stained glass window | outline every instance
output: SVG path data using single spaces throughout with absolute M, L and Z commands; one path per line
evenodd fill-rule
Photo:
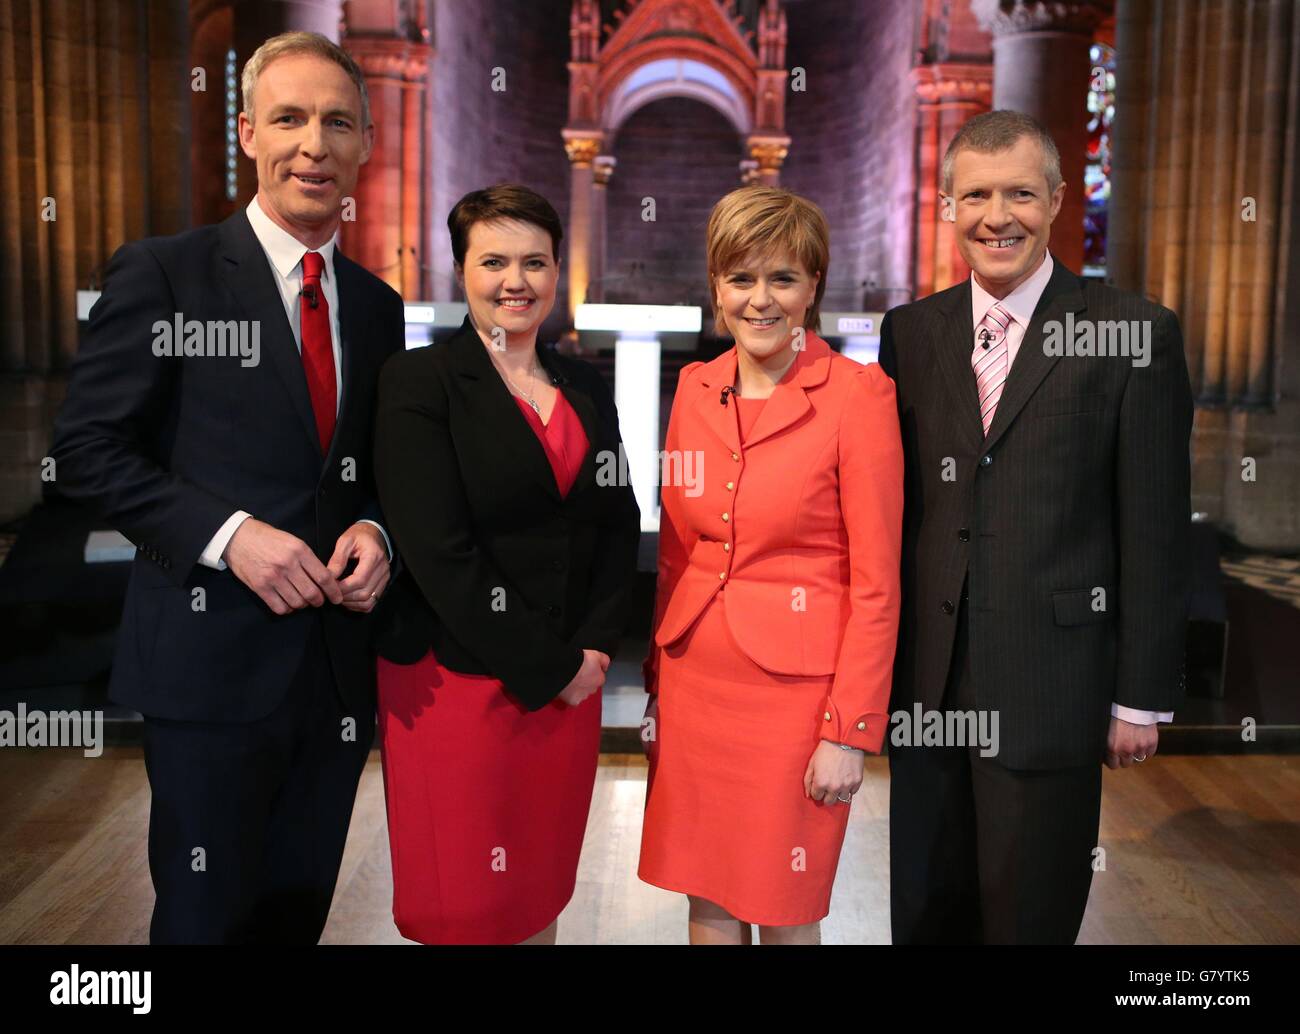
M 1087 276 L 1104 277 L 1106 272 L 1107 215 L 1111 189 L 1111 131 L 1114 115 L 1115 89 L 1115 50 L 1104 44 L 1093 44 L 1090 50 L 1091 70 L 1087 100 L 1088 130 L 1086 161 L 1084 173 L 1085 208 L 1085 249 L 1083 274 Z
M 234 200 L 237 195 L 238 110 L 236 72 L 236 54 L 234 49 L 229 49 L 226 56 L 224 80 L 225 90 L 226 137 L 225 170 L 225 192 L 228 200 Z

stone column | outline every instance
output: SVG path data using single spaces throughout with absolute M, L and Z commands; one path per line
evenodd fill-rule
M 746 141 L 746 146 L 750 159 L 757 163 L 758 176 L 757 181 L 765 185 L 776 186 L 780 185 L 780 170 L 787 155 L 791 139 L 787 135 L 767 134 L 751 134 Z
M 992 94 L 993 71 L 990 65 L 939 63 L 916 67 L 911 73 L 918 97 L 918 200 L 916 218 L 916 297 L 923 297 L 952 285 L 965 277 L 968 269 L 957 247 L 952 220 L 947 219 L 942 193 L 942 158 L 949 144 L 962 124 L 975 115 L 988 110 Z
M 606 210 L 608 195 L 607 186 L 614 170 L 616 159 L 608 155 L 599 155 L 593 164 L 592 222 L 592 244 L 590 284 L 596 285 L 590 293 L 595 301 L 604 301 L 606 286 L 604 281 L 608 274 L 606 263 Z
M 1051 249 L 1071 270 L 1081 270 L 1084 252 L 1084 204 L 1083 183 L 1087 137 L 1087 97 L 1090 69 L 1089 50 L 1098 27 L 1114 6 L 1107 0 L 971 0 L 971 7 L 984 29 L 993 35 L 994 60 L 993 108 L 1018 110 L 1037 119 L 1053 137 L 1061 155 L 1061 172 L 1066 184 L 1065 201 L 1051 231 Z
M 242 75 L 244 65 L 258 47 L 269 38 L 288 31 L 308 31 L 317 32 L 338 43 L 342 18 L 342 0 L 230 0 L 233 18 L 233 44 L 236 54 L 238 74 Z M 255 165 L 241 155 L 238 164 L 238 205 L 246 205 L 255 194 L 257 186 Z
M 576 308 L 585 301 L 591 274 L 593 223 L 594 163 L 603 146 L 603 134 L 586 130 L 564 129 L 562 133 L 571 171 L 571 197 L 568 232 L 569 246 L 567 259 L 568 277 L 568 310 L 571 324 L 576 313 Z
M 362 167 L 355 192 L 355 221 L 343 223 L 343 250 L 410 300 L 424 296 L 428 288 L 420 271 L 426 251 L 423 214 L 424 152 L 427 70 L 434 51 L 428 44 L 397 37 L 349 37 L 344 42 L 365 75 L 375 133 L 371 159 Z

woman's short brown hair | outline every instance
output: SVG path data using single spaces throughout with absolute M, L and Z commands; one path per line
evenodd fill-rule
M 727 194 L 714 206 L 707 226 L 707 261 L 710 302 L 713 308 L 716 332 L 725 335 L 728 331 L 717 305 L 716 280 L 751 254 L 766 255 L 788 251 L 813 275 L 818 275 L 814 298 L 805 315 L 803 327 L 817 331 L 821 303 L 825 292 L 829 257 L 829 229 L 825 215 L 816 204 L 786 189 L 771 186 L 753 185 L 737 189 Z
M 453 207 L 447 220 L 455 263 L 463 267 L 470 230 L 475 223 L 502 220 L 513 220 L 533 224 L 545 230 L 551 236 L 553 257 L 558 261 L 563 231 L 560 219 L 554 208 L 544 197 L 525 186 L 509 183 L 501 183 L 465 194 Z

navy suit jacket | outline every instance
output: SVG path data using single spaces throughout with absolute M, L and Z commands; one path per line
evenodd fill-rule
M 110 697 L 149 716 L 168 719 L 249 722 L 269 714 L 283 697 L 304 656 L 312 621 L 321 620 L 329 658 L 344 701 L 359 715 L 373 710 L 374 675 L 367 616 L 329 604 L 277 616 L 229 570 L 218 571 L 197 562 L 208 541 L 236 509 L 304 540 L 323 562 L 329 560 L 338 536 L 361 517 L 381 521 L 371 464 L 374 399 L 379 369 L 404 344 L 401 296 L 335 249 L 343 372 L 339 416 L 327 456 L 320 449 L 302 363 L 273 271 L 242 209 L 217 226 L 125 244 L 107 266 L 103 294 L 91 311 L 87 335 L 70 371 L 67 396 L 54 428 L 56 493 L 86 505 L 137 545 L 113 667 Z M 177 312 L 190 321 L 257 321 L 260 349 L 256 365 L 244 365 L 239 356 L 157 356 L 155 323 L 174 323 Z

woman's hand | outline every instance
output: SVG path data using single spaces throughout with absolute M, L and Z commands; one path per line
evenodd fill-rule
M 830 805 L 845 803 L 860 787 L 863 780 L 865 761 L 865 752 L 857 748 L 847 750 L 830 741 L 821 740 L 811 756 L 804 777 L 805 795 L 818 802 Z
M 571 681 L 559 694 L 559 699 L 574 708 L 602 688 L 610 661 L 609 656 L 598 650 L 583 649 L 584 659 L 582 665 Z

